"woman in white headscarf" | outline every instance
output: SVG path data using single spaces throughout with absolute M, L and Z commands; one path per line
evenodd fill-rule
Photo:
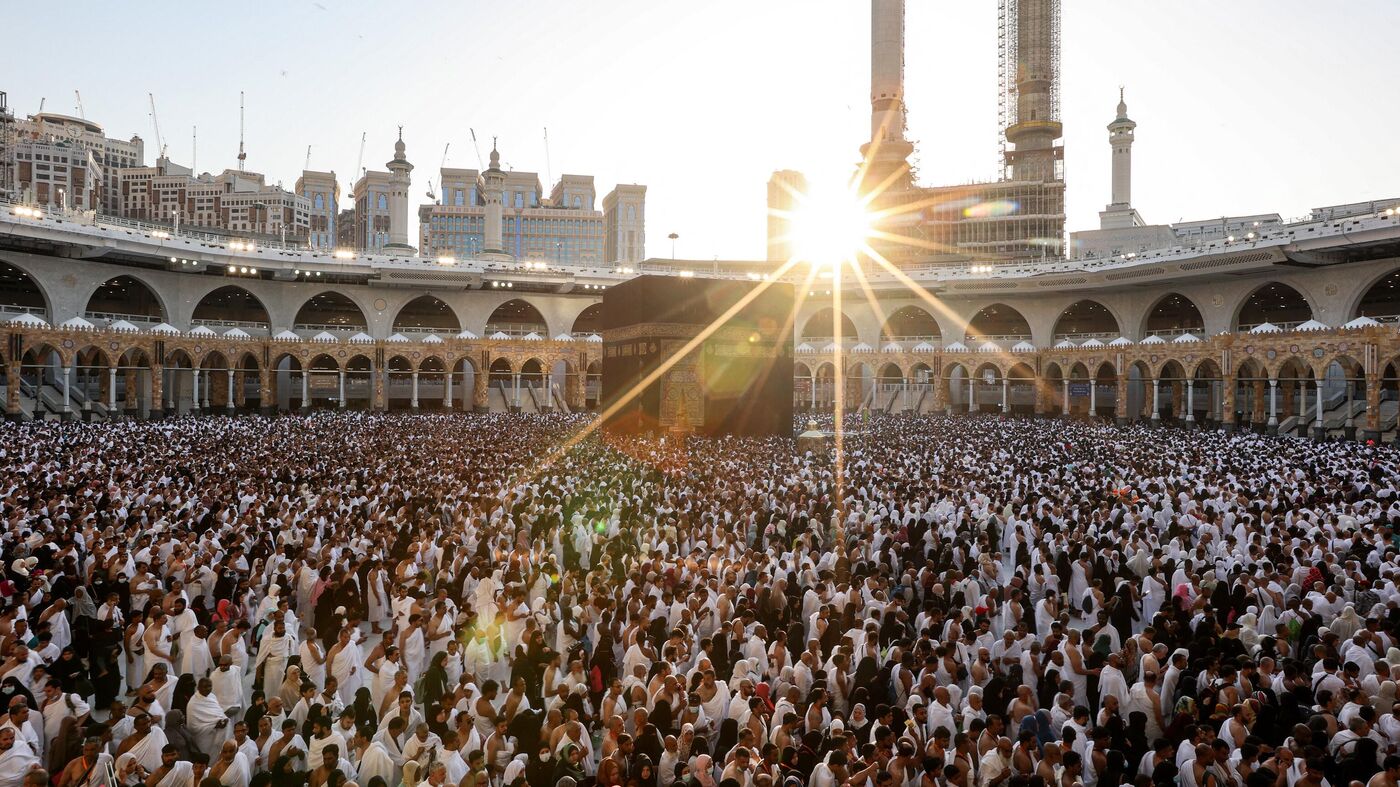
M 738 693 L 741 682 L 745 680 L 749 680 L 754 683 L 758 683 L 757 678 L 753 673 L 751 663 L 748 659 L 740 659 L 735 662 L 729 684 L 731 692 Z
M 1261 636 L 1274 636 L 1279 619 L 1276 608 L 1272 604 L 1264 606 L 1263 610 L 1259 613 L 1257 622 L 1255 627 Z
M 1253 654 L 1259 646 L 1260 635 L 1258 631 L 1258 618 L 1252 611 L 1240 617 L 1237 622 L 1241 627 L 1239 634 L 1239 638 L 1249 654 Z
M 1389 714 L 1397 700 L 1397 683 L 1393 680 L 1385 680 L 1380 683 L 1378 691 L 1371 698 L 1371 704 L 1379 716 Z
M 1329 629 L 1343 641 L 1348 640 L 1359 630 L 1364 627 L 1364 623 L 1357 614 L 1352 604 L 1348 603 L 1344 606 L 1339 616 L 1331 622 Z

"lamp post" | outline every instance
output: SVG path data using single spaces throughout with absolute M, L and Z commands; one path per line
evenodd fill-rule
M 667 236 L 671 243 L 672 260 L 675 261 L 676 257 L 676 242 L 679 236 L 677 233 L 673 232 Z

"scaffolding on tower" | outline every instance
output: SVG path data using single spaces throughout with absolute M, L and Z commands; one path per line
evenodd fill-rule
M 1019 122 L 1018 83 L 1024 73 L 1020 50 L 1020 7 L 1023 0 L 998 0 L 998 94 L 999 156 L 998 166 L 1004 180 L 1011 177 L 1006 130 Z M 1050 91 L 1049 121 L 1060 122 L 1061 85 L 1061 0 L 1048 0 Z M 1063 180 L 1061 161 L 1059 178 Z
M 15 154 L 14 148 L 15 142 L 15 129 L 14 118 L 8 107 L 7 93 L 0 90 L 0 197 L 14 198 L 15 180 L 14 166 Z

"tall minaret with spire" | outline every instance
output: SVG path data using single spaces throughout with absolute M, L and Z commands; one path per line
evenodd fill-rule
M 1124 91 L 1120 87 L 1120 98 L 1115 119 L 1107 126 L 1112 155 L 1111 203 L 1100 213 L 1101 229 L 1117 229 L 1144 226 L 1142 218 L 1131 205 L 1131 151 L 1136 123 L 1128 117 Z
M 415 248 L 408 243 L 408 204 L 410 177 L 413 165 L 407 161 L 405 153 L 406 147 L 402 137 L 402 126 L 400 126 L 393 159 L 385 164 L 390 173 L 389 210 L 389 239 L 384 248 L 387 253 L 416 253 Z
M 913 152 L 913 145 L 905 138 L 906 122 L 904 95 L 904 54 L 905 0 L 871 0 L 871 140 L 861 148 L 862 159 L 867 162 L 862 187 L 871 188 L 883 184 L 886 191 L 906 190 L 912 185 L 908 159 Z
M 482 174 L 482 191 L 485 207 L 483 255 L 498 255 L 505 254 L 503 239 L 503 191 L 505 176 L 500 167 L 500 157 L 494 137 L 489 160 L 489 167 Z

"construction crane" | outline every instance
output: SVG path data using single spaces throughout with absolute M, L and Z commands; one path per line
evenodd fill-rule
M 39 107 L 38 114 L 42 114 L 44 110 L 44 106 L 46 101 L 46 97 L 41 97 L 41 101 Z
M 237 157 L 239 171 L 243 172 L 245 168 L 246 154 L 244 146 L 245 128 L 245 111 L 244 92 L 240 90 L 240 134 L 239 151 Z
M 427 197 L 432 200 L 437 201 L 437 196 L 433 184 L 432 178 L 429 178 L 428 185 Z M 441 170 L 445 167 L 450 147 L 450 141 L 445 146 L 441 164 L 439 170 L 439 177 L 441 177 Z
M 469 129 L 478 162 L 479 170 L 485 170 L 474 129 Z
M 544 146 L 546 158 L 546 183 L 552 186 L 552 168 L 550 159 L 550 155 L 548 133 L 547 126 L 543 131 Z
M 312 146 L 308 144 L 305 161 L 303 169 L 304 171 L 309 170 L 309 166 Z
M 197 174 L 197 126 L 192 126 L 192 147 L 191 172 Z
M 159 151 L 158 159 L 166 157 L 166 148 L 162 141 L 162 137 L 160 132 L 156 107 L 152 93 L 148 93 L 151 110 L 151 116 L 153 123 L 156 140 L 156 146 Z
M 357 178 L 361 173 L 364 152 L 367 132 L 362 132 L 362 136 L 357 163 L 354 173 Z
M 82 102 L 81 96 L 79 91 L 75 88 L 75 96 L 80 118 L 86 120 L 85 111 Z

